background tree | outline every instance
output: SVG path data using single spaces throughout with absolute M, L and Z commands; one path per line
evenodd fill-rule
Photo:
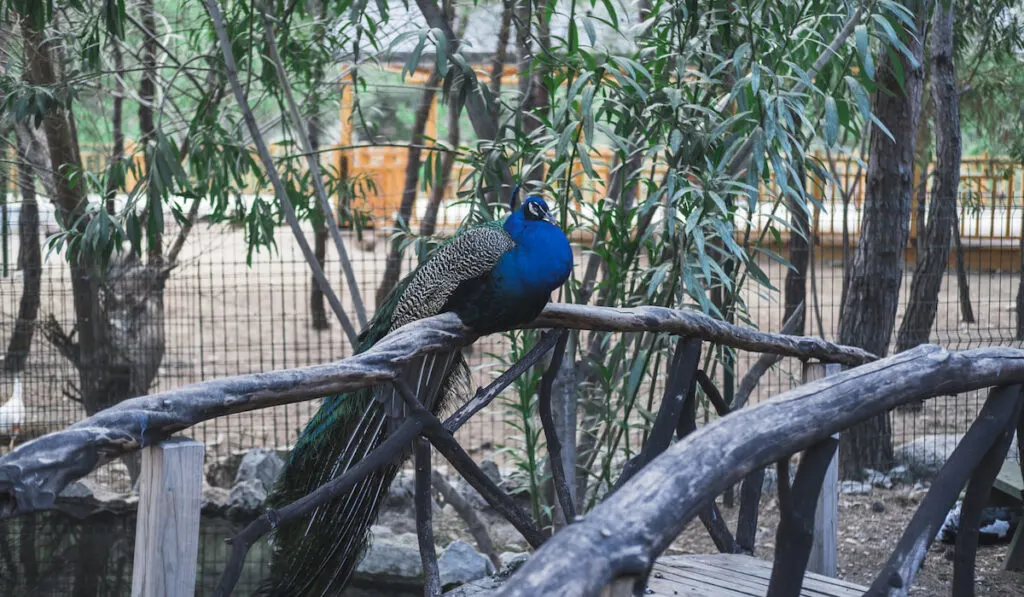
M 877 88 L 873 95 L 872 112 L 878 120 L 870 129 L 869 156 L 860 237 L 855 254 L 847 297 L 840 322 L 838 336 L 839 342 L 860 347 L 880 356 L 887 354 L 896 316 L 905 248 L 908 240 L 911 195 L 913 191 L 913 164 L 923 81 L 923 30 L 932 10 L 929 0 L 910 0 L 904 4 L 908 18 L 902 27 L 904 43 L 910 49 L 906 55 L 883 54 L 878 65 Z M 882 415 L 842 433 L 840 449 L 841 473 L 849 478 L 860 478 L 865 468 L 888 470 L 892 460 L 891 427 L 888 415 Z

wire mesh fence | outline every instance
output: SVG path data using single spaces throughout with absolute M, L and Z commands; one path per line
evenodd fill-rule
M 321 363 L 347 356 L 351 351 L 339 324 L 318 332 L 312 328 L 310 311 L 311 273 L 287 229 L 278 229 L 276 251 L 256 253 L 249 262 L 242 229 L 229 226 L 200 224 L 192 235 L 163 293 L 165 348 L 152 392 L 212 378 Z M 48 595 L 126 595 L 130 586 L 135 527 L 133 514 L 92 513 L 83 519 L 58 511 L 0 523 L 0 593 Z M 952 266 L 945 272 L 930 341 L 954 350 L 996 345 L 1022 346 L 1017 336 L 1016 296 L 1020 285 L 1020 252 L 1018 243 L 964 238 L 968 269 L 961 280 Z M 86 416 L 81 403 L 75 400 L 78 373 L 64 355 L 37 330 L 21 379 L 27 411 L 18 441 L 62 428 Z M 208 462 L 254 447 L 287 450 L 319 403 L 315 401 L 218 418 L 183 432 L 206 444 Z M 976 416 L 981 404 L 978 394 L 933 399 L 920 411 L 892 412 L 893 445 L 904 446 L 954 442 Z M 812 249 L 805 332 L 836 340 L 843 283 L 843 252 L 833 236 L 821 234 Z M 461 430 L 458 437 L 473 457 L 503 460 L 499 449 L 517 435 L 505 406 L 498 400 Z M 67 264 L 58 256 L 50 256 L 42 266 L 39 322 L 54 320 L 65 330 L 74 329 L 75 315 Z M 359 236 L 348 230 L 345 234 L 362 293 L 371 306 L 384 266 L 388 243 L 382 231 Z M 199 595 L 209 595 L 228 553 L 223 539 L 231 535 L 236 524 L 221 517 L 205 516 L 201 528 Z M 16 267 L 17 234 L 1 240 L 10 248 L 0 285 L 0 339 L 12 335 L 27 272 Z M 762 330 L 777 331 L 782 327 L 783 302 L 779 292 L 750 289 L 743 295 L 752 323 Z M 466 352 L 477 385 L 500 371 L 508 343 L 498 335 L 481 339 Z M 800 384 L 801 363 L 786 358 L 763 377 L 750 402 L 761 401 Z M 117 460 L 94 473 L 92 479 L 113 493 L 131 490 L 126 465 Z M 267 550 L 257 548 L 251 556 L 239 590 L 250 591 L 266 562 Z M 737 384 L 758 356 L 740 352 L 729 382 L 720 366 L 715 373 L 717 385 Z M 906 306 L 917 248 L 910 247 L 904 273 L 897 327 Z M 759 262 L 775 288 L 781 289 L 788 270 L 767 257 Z M 966 282 L 976 322 L 964 323 L 958 285 Z M 0 396 L 10 395 L 14 376 L 0 373 Z M 1012 216 L 1022 198 L 1010 196 L 997 198 Z M 328 276 L 341 287 L 343 278 L 336 262 L 328 262 Z M 414 257 L 409 256 L 404 270 L 408 273 Z M 785 255 L 784 245 L 770 248 Z M 347 291 L 339 295 L 350 306 Z

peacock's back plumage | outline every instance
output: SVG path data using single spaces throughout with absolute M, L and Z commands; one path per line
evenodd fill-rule
M 367 350 L 388 333 L 412 321 L 444 312 L 456 312 L 465 324 L 484 335 L 528 323 L 540 313 L 554 289 L 563 284 L 572 269 L 572 253 L 565 235 L 554 225 L 544 201 L 531 197 L 504 222 L 493 222 L 465 230 L 444 243 L 391 291 L 359 338 L 358 353 Z M 280 524 L 274 534 L 270 574 L 258 593 L 270 597 L 334 596 L 342 592 L 367 545 L 368 530 L 377 517 L 379 508 L 405 455 L 360 481 L 351 490 L 317 509 L 311 516 Z M 266 505 L 277 509 L 302 497 L 340 475 L 380 444 L 401 420 L 404 405 L 388 384 L 327 398 L 301 434 Z M 432 412 L 438 413 L 469 394 L 469 369 L 460 351 L 447 355 L 428 355 L 407 365 L 402 376 Z

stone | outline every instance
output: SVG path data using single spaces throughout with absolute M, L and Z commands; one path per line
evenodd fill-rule
M 893 486 L 893 482 L 886 474 L 876 470 L 868 468 L 864 469 L 865 478 L 864 482 L 873 485 L 871 486 L 887 489 L 891 489 Z
M 488 558 L 480 553 L 471 545 L 461 540 L 456 540 L 449 544 L 440 555 L 438 559 L 438 565 L 442 587 L 466 583 L 486 577 L 490 573 L 495 572 L 492 564 Z
M 400 471 L 390 485 L 388 494 L 383 505 L 385 509 L 406 510 L 410 510 L 414 509 L 415 485 L 414 475 L 408 473 L 404 471 Z
M 869 483 L 849 480 L 844 480 L 839 483 L 839 490 L 840 494 L 851 495 L 866 495 L 872 493 L 872 487 Z
M 88 499 L 93 497 L 93 491 L 89 484 L 83 480 L 79 480 L 73 482 L 65 487 L 59 494 L 59 498 L 64 499 Z
M 242 518 L 254 515 L 262 509 L 267 494 L 261 482 L 256 479 L 248 479 L 235 484 L 232 488 L 228 497 L 228 514 L 233 518 Z
M 269 493 L 283 469 L 284 463 L 275 451 L 263 448 L 251 448 L 241 459 L 234 481 L 234 486 L 244 481 L 255 480 L 260 483 L 265 493 Z
M 886 509 L 885 504 L 879 501 L 874 501 L 871 506 L 872 511 L 876 513 L 884 513 Z
M 908 469 L 911 479 L 920 479 L 929 480 L 933 478 L 949 458 L 956 446 L 962 438 L 962 434 L 929 434 L 896 447 L 894 456 L 897 464 L 904 466 Z
M 893 483 L 904 483 L 910 481 L 910 473 L 906 466 L 902 465 L 891 468 L 887 475 Z
M 365 556 L 356 568 L 356 574 L 365 577 L 378 578 L 390 581 L 401 580 L 411 581 L 422 578 L 422 566 L 419 553 L 417 537 L 414 533 L 403 533 L 401 534 L 386 534 L 376 537 L 370 543 Z
M 481 461 L 479 466 L 482 472 L 492 481 L 499 486 L 502 486 L 503 482 L 501 474 L 497 465 L 493 460 L 487 459 Z
M 526 552 L 513 552 L 507 551 L 499 554 L 499 559 L 502 565 L 502 573 L 508 573 L 516 570 L 529 559 L 530 554 Z
M 201 507 L 204 512 L 213 513 L 220 513 L 228 507 L 231 491 L 222 487 L 216 487 L 204 482 L 201 494 Z
M 488 597 L 492 595 L 503 586 L 509 577 L 503 575 L 501 576 L 492 576 L 465 584 L 444 593 L 444 597 Z
M 237 475 L 238 470 L 242 460 L 247 452 L 245 451 L 234 451 L 226 455 L 218 458 L 209 463 L 206 467 L 206 479 L 213 487 L 221 487 L 230 489 Z

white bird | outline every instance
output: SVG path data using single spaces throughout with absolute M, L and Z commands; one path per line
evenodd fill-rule
M 20 428 L 25 418 L 26 410 L 22 397 L 22 389 L 20 377 L 16 376 L 14 380 L 14 388 L 11 398 L 4 404 L 0 408 L 0 433 L 9 434 L 11 438 L 9 447 L 13 449 L 14 437 L 20 432 Z

